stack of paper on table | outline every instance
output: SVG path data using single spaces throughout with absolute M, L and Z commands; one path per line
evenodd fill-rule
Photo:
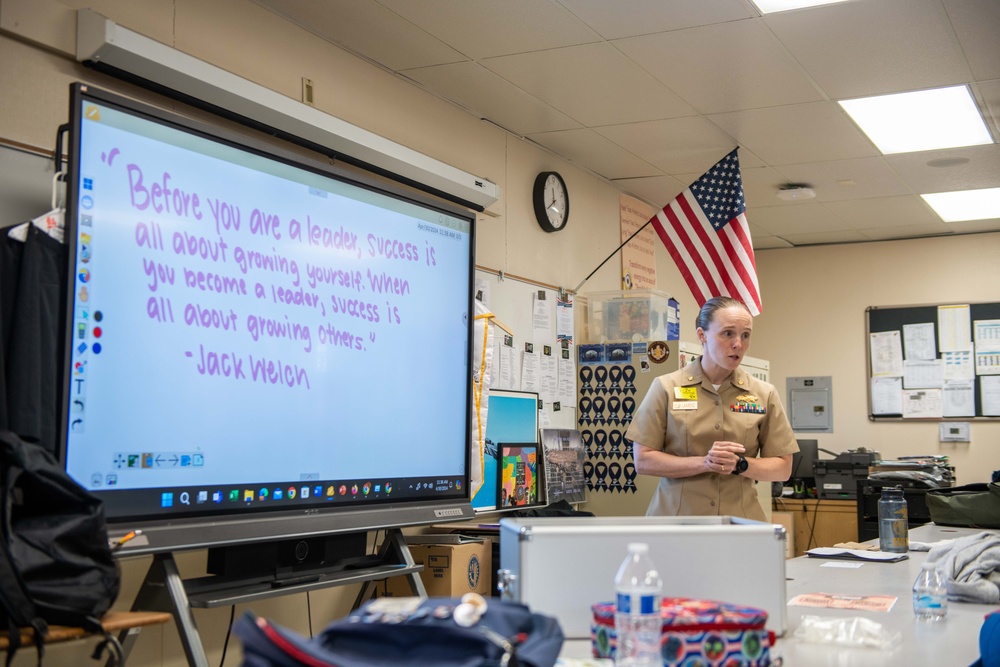
M 808 550 L 806 554 L 811 557 L 828 558 L 834 558 L 883 562 L 897 562 L 908 558 L 907 553 L 896 553 L 832 547 L 820 547 Z

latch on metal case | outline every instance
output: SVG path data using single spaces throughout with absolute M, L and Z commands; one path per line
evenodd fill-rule
M 502 600 L 513 601 L 517 601 L 518 599 L 516 588 L 517 575 L 507 569 L 497 569 L 497 589 Z

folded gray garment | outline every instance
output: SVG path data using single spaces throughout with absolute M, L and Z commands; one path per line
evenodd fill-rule
M 923 542 L 910 540 L 908 546 L 909 551 L 920 552 L 928 552 L 937 547 L 947 544 L 952 544 L 959 538 L 951 538 L 932 542 Z
M 992 604 L 1000 603 L 1000 535 L 984 531 L 935 547 L 928 552 L 927 561 L 935 564 L 937 569 L 947 577 L 949 600 L 960 602 L 970 602 Z

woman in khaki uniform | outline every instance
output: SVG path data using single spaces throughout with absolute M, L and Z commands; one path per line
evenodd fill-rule
M 625 436 L 632 441 L 637 473 L 661 478 L 646 515 L 732 515 L 758 520 L 766 518 L 757 496 L 755 482 L 783 481 L 789 479 L 793 454 L 799 449 L 775 387 L 751 376 L 739 367 L 749 347 L 753 318 L 744 303 L 729 297 L 717 297 L 705 302 L 696 321 L 698 338 L 703 346 L 703 357 L 679 370 L 656 379 L 636 412 Z

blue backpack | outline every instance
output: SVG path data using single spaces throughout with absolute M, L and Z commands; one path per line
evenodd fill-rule
M 386 667 L 535 667 L 553 667 L 559 654 L 564 637 L 558 622 L 553 618 L 530 612 L 527 605 L 489 598 L 487 610 L 475 625 L 468 627 L 459 626 L 450 615 L 461 601 L 449 598 L 426 598 L 415 609 L 399 614 L 387 614 L 374 611 L 384 599 L 370 601 L 344 619 L 331 624 L 313 639 L 305 639 L 250 612 L 244 613 L 233 630 L 243 643 L 244 667 Z

